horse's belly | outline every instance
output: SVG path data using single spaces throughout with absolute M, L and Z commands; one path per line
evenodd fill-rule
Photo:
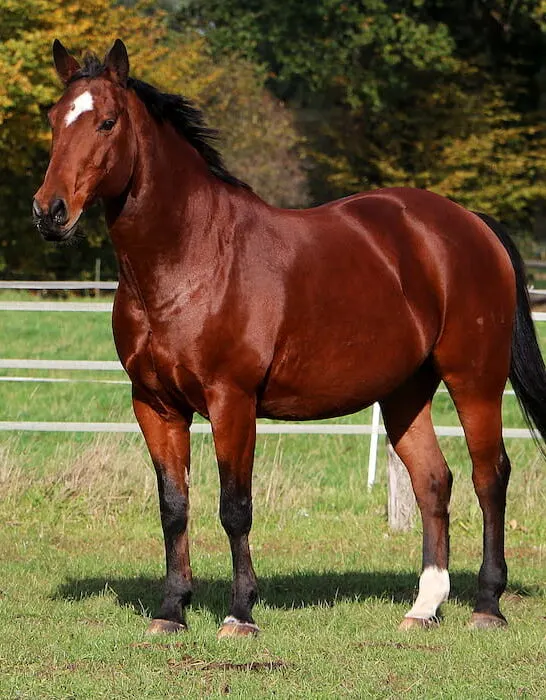
M 329 346 L 324 344 L 314 352 L 307 347 L 292 347 L 279 362 L 273 364 L 265 387 L 259 401 L 258 410 L 260 416 L 279 419 L 305 420 L 332 417 L 353 413 L 388 395 L 414 373 L 424 360 L 430 350 L 402 334 L 394 345 L 384 342 L 379 345 L 368 338 Z
M 274 390 L 268 392 L 259 403 L 257 415 L 261 418 L 267 418 L 281 420 L 314 420 L 349 415 L 365 408 L 374 402 L 371 394 L 359 396 L 356 392 L 349 396 L 301 396 L 294 392 L 278 392 Z

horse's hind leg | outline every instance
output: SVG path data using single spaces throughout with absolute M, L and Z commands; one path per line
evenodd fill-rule
M 417 599 L 401 624 L 402 629 L 427 626 L 437 621 L 436 615 L 439 607 L 448 597 L 450 587 L 448 569 L 449 547 L 449 516 L 448 509 L 451 491 L 452 477 L 439 446 L 432 424 L 431 413 L 431 402 L 439 382 L 431 363 L 427 362 L 412 378 L 381 403 L 387 433 L 395 450 L 408 470 L 421 514 L 423 527 L 423 551 L 422 568 Z
M 507 568 L 504 555 L 504 530 L 506 495 L 510 472 L 510 464 L 502 439 L 502 418 L 501 414 L 502 388 L 494 394 L 483 392 L 476 396 L 475 384 L 459 377 L 446 380 L 463 426 L 473 467 L 472 478 L 483 516 L 483 558 L 478 580 L 478 593 L 471 623 L 473 627 L 493 627 L 506 625 L 506 621 L 499 608 L 499 600 L 506 587 L 507 579 Z

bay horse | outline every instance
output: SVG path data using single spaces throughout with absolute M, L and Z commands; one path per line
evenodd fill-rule
M 501 400 L 509 376 L 528 420 L 546 437 L 546 373 L 531 317 L 521 256 L 500 224 L 433 193 L 406 187 L 365 192 L 305 211 L 271 207 L 226 169 L 200 112 L 185 98 L 165 93 L 130 76 L 126 47 L 118 38 L 102 61 L 89 53 L 81 64 L 56 40 L 53 47 L 54 64 L 66 90 L 48 114 L 54 133 L 49 167 L 33 202 L 33 217 L 46 241 L 68 241 L 82 213 L 97 197 L 104 202 L 107 223 L 119 265 L 119 283 L 112 315 L 116 350 L 132 382 L 132 404 L 156 470 L 166 557 L 166 583 L 161 607 L 149 626 L 149 632 L 175 632 L 186 628 L 185 609 L 191 599 L 192 583 L 187 534 L 191 420 L 196 412 L 211 422 L 220 480 L 220 519 L 229 539 L 233 564 L 232 601 L 218 636 L 250 635 L 259 631 L 251 614 L 258 590 L 248 543 L 252 520 L 251 485 L 257 418 L 307 420 L 346 415 L 379 401 L 389 439 L 409 471 L 424 525 L 422 569 L 416 601 L 401 623 L 402 629 L 435 624 L 438 607 L 448 598 L 448 510 L 452 479 L 431 422 L 431 400 L 442 379 L 457 409 L 471 457 L 473 483 L 483 514 L 483 561 L 479 572 L 477 598 L 470 624 L 478 628 L 506 625 L 498 603 L 508 581 L 504 549 L 505 504 L 510 465 L 502 439 Z

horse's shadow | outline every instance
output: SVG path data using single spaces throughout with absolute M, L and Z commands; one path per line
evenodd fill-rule
M 377 598 L 411 606 L 416 594 L 417 578 L 415 573 L 389 572 L 350 572 L 310 572 L 281 575 L 263 576 L 259 579 L 260 601 L 268 607 L 280 609 L 304 608 L 317 605 L 332 606 L 339 602 Z M 145 615 L 158 609 L 161 598 L 163 579 L 155 577 L 118 578 L 92 577 L 80 579 L 69 579 L 58 588 L 53 595 L 53 599 L 78 600 L 102 595 L 107 591 L 115 593 L 120 606 L 132 608 L 137 614 Z M 219 621 L 223 618 L 229 605 L 231 582 L 226 579 L 203 579 L 195 578 L 192 608 L 207 608 Z M 476 574 L 468 571 L 451 572 L 451 597 L 465 603 L 474 604 L 477 581 Z M 512 582 L 507 591 L 520 596 L 533 596 L 539 594 L 534 589 Z

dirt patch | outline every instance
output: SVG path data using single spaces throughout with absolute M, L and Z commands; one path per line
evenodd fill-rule
M 253 672 L 269 672 L 283 670 L 290 668 L 288 664 L 282 660 L 254 661 L 242 663 L 238 663 L 226 661 L 206 661 L 193 658 L 194 657 L 186 656 L 179 659 L 169 659 L 167 662 L 170 668 L 174 670 L 222 671 Z
M 263 661 L 236 662 L 224 661 L 207 661 L 193 657 L 189 655 L 185 655 L 175 659 L 171 658 L 166 661 L 170 669 L 177 670 L 220 671 L 255 672 L 268 672 L 284 670 L 289 668 L 289 664 L 281 659 L 274 659 Z M 166 650 L 171 651 L 178 648 L 187 648 L 187 642 L 157 642 L 143 641 L 130 644 L 132 648 L 143 649 L 147 649 Z
M 187 642 L 167 642 L 161 643 L 144 641 L 142 642 L 136 642 L 129 645 L 133 648 L 154 649 L 166 650 L 170 650 L 174 648 L 187 648 Z
M 517 547 L 508 547 L 505 551 L 505 555 L 507 559 L 512 559 L 533 560 L 533 558 L 537 557 L 538 552 L 538 548 L 535 546 L 521 546 Z
M 355 644 L 359 648 L 391 648 L 416 651 L 424 651 L 432 653 L 440 653 L 448 650 L 447 647 L 439 645 L 432 646 L 417 644 L 411 644 L 399 642 L 382 642 L 367 641 Z
M 515 593 L 505 593 L 502 598 L 503 602 L 515 603 L 521 603 L 525 602 L 525 596 L 521 594 Z

